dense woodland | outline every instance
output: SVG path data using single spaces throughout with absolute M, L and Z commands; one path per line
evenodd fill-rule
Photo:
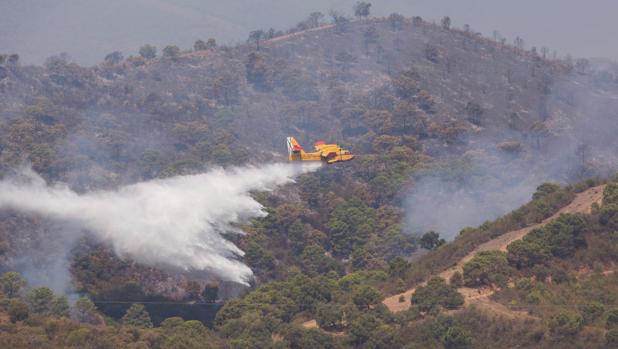
M 454 348 L 520 347 L 587 348 L 618 347 L 618 188 L 613 137 L 616 126 L 604 128 L 604 117 L 584 123 L 585 108 L 594 103 L 598 114 L 613 109 L 615 102 L 605 97 L 618 91 L 618 69 L 613 66 L 593 67 L 587 60 L 555 59 L 546 48 L 528 50 L 520 37 L 510 44 L 497 33 L 488 39 L 469 28 L 452 28 L 448 16 L 436 23 L 394 14 L 386 18 L 371 18 L 371 4 L 358 2 L 352 19 L 341 13 L 314 13 L 287 32 L 272 29 L 252 31 L 245 45 L 219 47 L 214 39 L 196 40 L 193 49 L 142 47 L 138 56 L 125 57 L 119 52 L 109 53 L 97 67 L 81 67 L 65 55 L 51 56 L 44 66 L 21 66 L 17 54 L 0 55 L 0 176 L 27 162 L 50 183 L 66 183 L 78 192 L 115 187 L 144 180 L 201 172 L 212 167 L 285 160 L 285 136 L 293 135 L 308 148 L 315 139 L 334 140 L 358 155 L 354 161 L 321 168 L 274 192 L 253 193 L 269 214 L 241 226 L 247 234 L 229 236 L 246 253 L 243 260 L 257 275 L 251 286 L 238 294 L 239 285 L 175 275 L 116 256 L 107 244 L 84 238 L 70 252 L 72 299 L 26 282 L 24 277 L 9 267 L 12 260 L 54 238 L 54 223 L 43 218 L 10 211 L 0 211 L 0 264 L 5 272 L 0 279 L 0 347 L 23 348 Z M 542 183 L 526 205 L 478 227 L 464 227 L 453 241 L 446 242 L 438 232 L 412 231 L 405 225 L 405 199 L 424 175 L 440 176 L 460 183 L 505 180 L 478 170 L 481 162 L 504 174 L 538 173 L 563 185 Z M 510 244 L 506 251 L 480 252 L 448 281 L 436 276 L 485 242 L 550 217 L 583 190 L 606 183 L 602 202 L 588 214 L 566 214 Z M 209 304 L 225 298 L 212 323 L 149 314 L 147 305 L 159 302 Z M 465 304 L 459 289 L 493 289 L 492 301 L 529 316 L 513 318 Z M 385 297 L 415 286 L 409 310 L 393 313 L 382 302 Z M 114 309 L 125 315 L 115 318 L 102 308 L 106 301 L 124 301 Z M 43 250 L 31 259 L 43 269 L 46 262 Z M 302 324 L 315 319 L 314 329 Z

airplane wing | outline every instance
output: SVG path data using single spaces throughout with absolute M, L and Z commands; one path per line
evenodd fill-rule
M 326 143 L 324 141 L 321 140 L 317 141 L 314 145 L 314 147 L 316 151 L 320 151 L 324 146 Z
M 322 152 L 321 155 L 323 158 L 328 160 L 331 159 L 335 158 L 337 156 L 337 152 L 333 151 L 324 151 L 326 152 Z

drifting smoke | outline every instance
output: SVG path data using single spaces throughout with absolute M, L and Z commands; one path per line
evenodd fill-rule
M 33 249 L 18 248 L 19 254 L 8 260 L 6 266 L 6 270 L 12 270 L 19 271 L 32 287 L 43 286 L 51 288 L 55 293 L 68 295 L 70 299 L 74 297 L 71 287 L 71 276 L 70 272 L 71 256 L 71 251 L 82 235 L 81 227 L 63 222 L 56 222 L 52 220 L 47 220 L 39 232 L 42 237 L 36 239 L 40 241 Z
M 408 230 L 418 235 L 431 231 L 435 231 L 448 240 L 453 239 L 462 228 L 469 227 L 475 227 L 487 220 L 494 219 L 529 201 L 532 193 L 537 185 L 543 181 L 540 177 L 530 174 L 526 175 L 507 171 L 503 163 L 494 163 L 473 158 L 465 158 L 474 167 L 465 169 L 458 173 L 449 175 L 436 171 L 420 176 L 415 184 L 414 190 L 406 202 L 407 210 L 407 226 Z
M 615 140 L 618 133 L 618 90 L 614 81 L 618 81 L 618 66 L 612 63 L 597 63 L 590 67 L 587 75 L 575 74 L 552 84 L 552 93 L 543 107 L 548 112 L 548 118 L 544 122 L 550 131 L 539 143 L 522 135 L 502 130 L 499 138 L 478 134 L 468 140 L 465 154 L 462 158 L 448 163 L 445 169 L 437 169 L 418 176 L 413 192 L 406 202 L 407 208 L 406 224 L 411 233 L 420 234 L 433 230 L 450 239 L 454 238 L 462 228 L 479 226 L 484 221 L 497 218 L 529 201 L 536 187 L 546 181 L 562 183 L 574 182 L 597 176 L 604 178 L 613 176 L 618 168 L 618 144 Z M 497 143 L 509 138 L 522 149 L 513 153 L 498 150 Z
M 202 174 L 153 180 L 122 187 L 113 191 L 94 191 L 79 195 L 65 185 L 48 186 L 44 180 L 31 170 L 22 170 L 19 178 L 0 181 L 0 208 L 12 208 L 20 211 L 34 213 L 76 224 L 95 234 L 101 240 L 110 243 L 118 255 L 130 257 L 138 262 L 154 266 L 165 266 L 188 271 L 205 271 L 216 275 L 223 280 L 232 281 L 246 284 L 252 276 L 251 269 L 236 259 L 244 253 L 222 235 L 229 232 L 240 232 L 232 225 L 251 218 L 265 215 L 261 205 L 250 196 L 250 190 L 271 190 L 280 185 L 291 182 L 294 176 L 317 169 L 320 164 L 273 164 L 260 167 L 245 167 L 226 170 L 218 169 Z

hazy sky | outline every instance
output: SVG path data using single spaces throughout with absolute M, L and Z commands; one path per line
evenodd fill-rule
M 184 49 L 189 48 L 196 39 L 214 37 L 220 42 L 233 43 L 244 41 L 249 31 L 258 28 L 286 29 L 303 19 L 309 12 L 318 10 L 327 13 L 330 8 L 352 14 L 351 7 L 357 0 L 100 0 L 0 0 L 0 52 L 18 52 L 25 63 L 40 63 L 50 55 L 66 52 L 80 64 L 97 64 L 109 52 L 120 49 L 125 55 L 134 54 L 141 45 L 150 43 L 160 47 L 169 44 L 175 44 Z M 618 46 L 614 45 L 618 22 L 614 18 L 618 10 L 618 0 L 374 0 L 371 12 L 376 15 L 387 15 L 392 12 L 399 12 L 407 16 L 419 15 L 428 20 L 437 20 L 446 15 L 451 16 L 454 25 L 460 27 L 467 23 L 475 30 L 489 35 L 496 29 L 511 41 L 517 35 L 524 38 L 528 46 L 548 46 L 563 56 L 569 53 L 575 56 L 618 58 Z

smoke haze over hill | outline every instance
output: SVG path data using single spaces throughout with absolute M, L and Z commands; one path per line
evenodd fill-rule
M 534 136 L 518 137 L 505 131 L 504 137 L 513 141 L 497 144 L 488 137 L 479 134 L 469 138 L 464 156 L 448 163 L 445 167 L 418 175 L 414 188 L 406 202 L 407 215 L 406 224 L 412 233 L 419 234 L 434 230 L 450 241 L 464 228 L 477 226 L 488 220 L 493 220 L 513 210 L 529 201 L 536 187 L 546 181 L 566 184 L 592 177 L 610 178 L 618 168 L 618 146 L 614 140 L 618 131 L 616 101 L 618 97 L 610 79 L 615 73 L 615 68 L 611 63 L 601 62 L 587 66 L 587 75 L 573 72 L 568 78 L 556 80 L 551 86 L 551 93 L 541 107 L 548 113 L 544 124 L 550 128 L 542 138 L 534 141 Z M 527 142 L 532 144 L 529 150 L 523 151 L 517 148 Z M 581 86 L 596 85 L 598 89 L 586 89 Z M 562 110 L 568 109 L 572 112 L 568 117 Z M 513 145 L 514 151 L 505 150 Z

